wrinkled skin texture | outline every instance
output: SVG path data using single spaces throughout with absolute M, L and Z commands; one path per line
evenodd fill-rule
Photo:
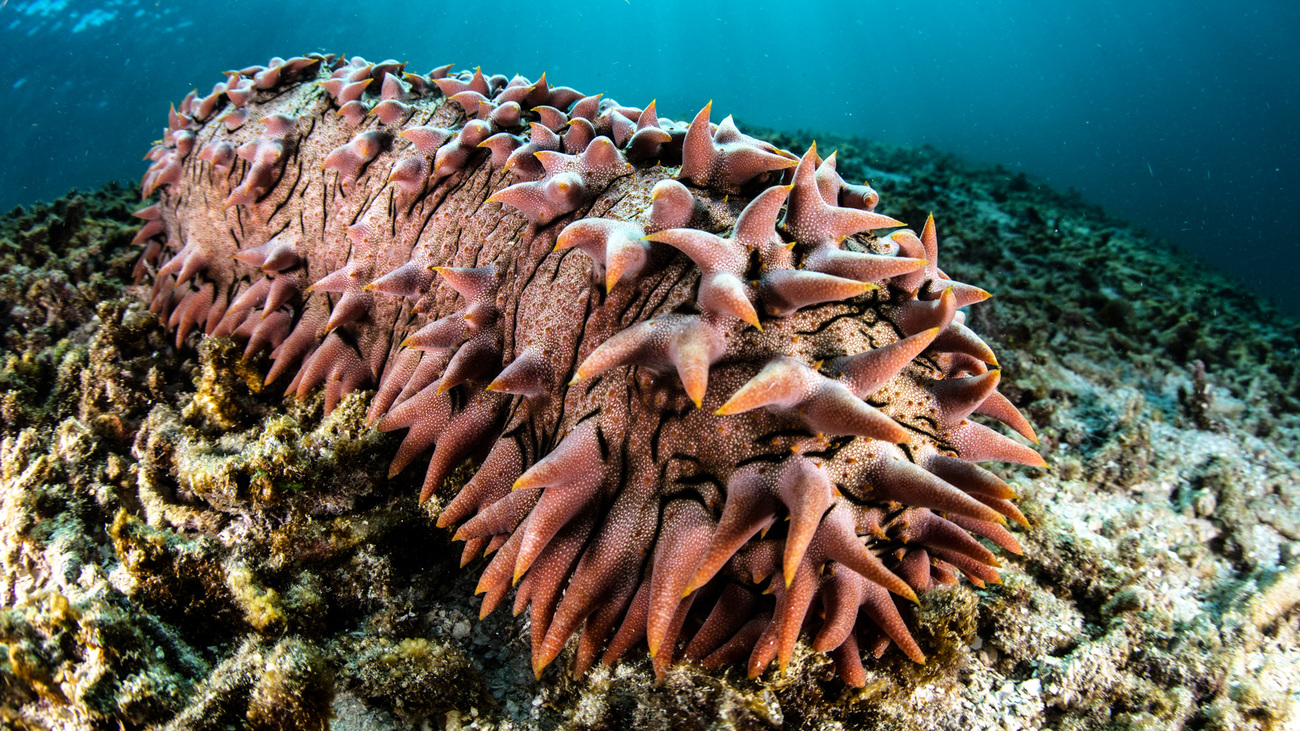
M 745 135 L 728 118 L 713 126 L 707 106 L 689 125 L 563 87 L 439 69 L 424 77 L 404 72 L 402 65 L 308 56 L 249 68 L 175 108 L 142 185 L 160 200 L 136 214 L 146 220 L 138 279 L 152 279 L 151 304 L 175 328 L 178 344 L 195 331 L 247 341 L 247 356 L 269 348 L 274 362 L 266 378 L 301 396 L 323 386 L 327 411 L 352 389 L 376 389 L 368 418 L 382 431 L 405 430 L 391 473 L 427 463 L 424 499 L 466 458 L 482 465 L 438 519 L 466 541 L 465 561 L 485 551 L 494 555 L 479 584 L 487 614 L 514 589 L 514 611 L 530 610 L 534 667 L 539 675 L 579 632 L 574 670 L 615 659 L 644 639 L 659 673 L 683 656 L 714 666 L 745 661 L 751 676 L 788 659 L 801 632 L 832 657 L 846 683 L 863 682 L 861 655 L 897 645 L 913 660 L 925 661 L 899 610 L 936 583 L 997 581 L 995 549 L 1020 552 L 1005 520 L 1024 522 L 1005 483 L 974 462 L 1007 461 L 1042 466 L 1034 451 L 967 417 L 984 413 L 1033 440 L 1033 430 L 996 388 L 1001 376 L 991 349 L 964 325 L 960 309 L 989 295 L 942 274 L 933 219 L 916 233 L 874 209 L 879 198 L 869 187 L 846 184 L 813 147 L 800 157 Z

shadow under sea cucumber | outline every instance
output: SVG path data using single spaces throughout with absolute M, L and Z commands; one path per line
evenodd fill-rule
M 998 581 L 996 549 L 1021 552 L 1005 522 L 1025 522 L 1006 483 L 975 463 L 997 460 L 1043 467 L 1037 452 L 968 417 L 982 413 L 1034 441 L 1031 426 L 997 389 L 1001 376 L 994 353 L 966 324 L 963 309 L 990 296 L 938 269 L 938 234 L 932 216 L 916 232 L 875 210 L 880 198 L 869 186 L 847 184 L 814 145 L 798 156 L 740 132 L 729 117 L 714 125 L 708 105 L 688 124 L 546 82 L 440 69 L 418 76 L 397 63 L 309 55 L 247 68 L 174 108 L 141 186 L 159 201 L 141 210 L 139 281 L 152 280 L 151 304 L 182 342 L 194 331 L 243 340 L 247 356 L 269 348 L 273 363 L 265 379 L 301 396 L 323 385 L 327 413 L 351 390 L 375 388 L 367 419 L 384 431 L 406 430 L 389 476 L 429 454 L 422 500 L 467 458 L 479 466 L 438 519 L 465 543 L 464 559 L 493 555 L 478 584 L 484 616 L 515 590 L 514 609 L 530 611 L 533 669 L 539 676 L 578 632 L 574 672 L 617 659 L 644 639 L 658 674 L 682 657 L 713 667 L 743 661 L 754 677 L 775 661 L 784 668 L 804 631 L 852 686 L 865 682 L 861 651 L 881 654 L 893 643 L 917 663 L 925 660 L 900 610 L 936 583 Z

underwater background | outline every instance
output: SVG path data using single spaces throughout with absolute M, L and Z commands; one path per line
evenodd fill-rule
M 717 118 L 733 113 L 742 124 L 858 135 L 896 144 L 933 146 L 977 162 L 993 163 L 1101 205 L 1220 267 L 1297 314 L 1295 196 L 1300 180 L 1294 131 L 1300 126 L 1300 6 L 1289 0 L 1251 3 L 1163 0 L 1044 3 L 1036 0 L 804 3 L 613 0 L 571 3 L 418 4 L 382 0 L 356 4 L 238 0 L 215 3 L 126 0 L 0 0 L 0 133 L 5 141 L 0 209 L 56 197 L 71 187 L 90 188 L 111 179 L 136 179 L 144 168 L 140 158 L 165 125 L 167 106 L 195 88 L 205 94 L 223 71 L 313 51 L 403 60 L 421 74 L 443 63 L 535 78 L 544 71 L 554 83 L 605 93 L 633 106 L 657 99 L 661 115 L 687 120 L 711 98 Z
M 1293 281 L 1297 12 L 1288 6 L 1182 2 L 1066 3 L 720 4 L 626 0 L 568 5 L 367 3 L 0 0 L 4 161 L 0 166 L 0 729 L 254 731 L 737 729 L 912 731 L 1187 729 L 1222 731 L 1300 730 L 1300 358 L 1300 321 L 1261 299 L 1300 309 Z M 488 462 L 464 461 L 425 502 L 417 496 L 450 431 L 437 433 L 433 455 L 391 472 L 418 429 L 376 427 L 370 413 L 439 389 L 354 386 L 340 364 L 322 390 L 277 376 L 260 336 L 288 322 L 248 309 L 252 334 L 200 337 L 201 278 L 226 282 L 231 259 L 159 248 L 169 225 L 205 231 L 211 186 L 197 174 L 166 185 L 160 207 L 138 201 L 142 156 L 166 130 L 168 105 L 226 80 L 220 72 L 312 52 L 408 61 L 417 73 L 442 65 L 539 78 L 690 120 L 709 99 L 714 122 L 734 113 L 742 130 L 788 150 L 838 151 L 837 173 L 876 185 L 883 211 L 916 226 L 933 210 L 943 273 L 997 295 L 962 312 L 997 357 L 997 394 L 1027 420 L 1035 456 L 992 468 L 1013 526 L 988 546 L 998 571 L 927 591 L 898 613 L 925 661 L 861 632 L 872 645 L 817 651 L 834 598 L 818 588 L 803 637 L 766 673 L 755 630 L 778 611 L 780 573 L 761 596 L 752 573 L 734 658 L 699 660 L 704 611 L 680 614 L 691 644 L 650 655 L 633 638 L 574 680 L 579 648 L 566 649 L 538 675 L 534 638 L 550 631 L 531 582 L 512 594 L 520 613 L 483 610 L 510 593 L 481 588 L 508 552 L 476 557 L 450 528 Z M 430 203 L 428 250 L 467 233 L 479 245 L 453 257 L 526 242 L 529 257 L 548 257 L 560 227 L 526 230 L 507 200 L 454 220 L 505 178 L 479 152 L 470 187 L 453 178 Z M 311 82 L 295 75 L 247 104 L 252 120 L 307 99 L 298 169 L 340 181 L 339 212 L 384 209 L 343 190 L 351 132 Z M 679 494 L 665 479 L 661 507 L 631 529 L 665 546 L 680 529 Z M 347 237 L 404 256 L 403 238 L 356 224 Z M 862 311 L 861 325 L 911 326 L 892 300 Z M 215 116 L 168 135 L 155 160 L 221 123 Z M 338 229 L 323 225 L 306 240 L 306 256 L 332 255 Z M 688 195 L 734 213 L 741 200 L 710 183 Z M 574 299 L 530 281 L 528 299 L 567 309 Z M 384 343 L 383 318 L 368 317 L 327 336 L 334 344 L 376 325 Z M 733 454 L 707 425 L 680 438 Z M 644 167 L 626 189 L 642 197 L 660 169 Z M 295 332 L 323 300 L 303 290 Z M 395 154 L 353 182 L 366 195 Z M 527 314 L 512 318 L 515 334 L 551 325 Z M 298 372 L 346 352 L 318 347 Z M 926 543 L 880 529 L 900 552 Z M 588 210 L 626 217 L 605 193 Z M 306 285 L 289 268 L 260 281 Z M 193 260 L 201 272 L 178 291 L 173 284 Z M 838 354 L 857 341 L 852 334 L 823 341 Z M 953 452 L 974 461 L 992 456 L 954 442 Z M 391 383 L 417 382 L 395 359 Z M 216 133 L 240 142 L 261 129 Z M 456 429 L 478 416 L 457 406 Z M 840 575 L 829 562 L 818 587 Z M 790 538 L 780 525 L 764 545 Z

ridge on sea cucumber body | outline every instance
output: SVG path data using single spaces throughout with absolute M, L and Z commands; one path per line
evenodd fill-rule
M 917 663 L 925 660 L 899 609 L 935 584 L 998 582 L 994 549 L 1021 552 L 1005 521 L 1025 522 L 1007 484 L 976 462 L 1044 463 L 1033 450 L 967 417 L 983 413 L 1033 441 L 1031 426 L 997 389 L 1001 375 L 991 349 L 964 324 L 963 308 L 989 295 L 940 271 L 935 221 L 926 220 L 919 234 L 877 211 L 875 190 L 845 182 L 814 146 L 798 156 L 741 133 L 729 117 L 714 125 L 708 105 L 688 124 L 548 82 L 440 68 L 425 76 L 407 72 L 403 64 L 313 55 L 233 71 L 205 97 L 192 93 L 171 112 L 165 138 L 151 150 L 142 190 L 160 200 L 142 210 L 140 281 L 152 279 L 151 304 L 183 342 L 195 330 L 246 341 L 246 356 L 268 348 L 273 363 L 265 379 L 301 396 L 323 385 L 327 412 L 350 390 L 375 389 L 368 417 L 380 430 L 405 432 L 390 474 L 427 462 L 422 500 L 467 458 L 479 466 L 437 519 L 465 543 L 463 559 L 491 555 L 477 587 L 488 614 L 514 589 L 514 609 L 531 613 L 532 663 L 538 675 L 578 633 L 574 671 L 613 661 L 644 639 L 658 674 L 681 657 L 712 667 L 744 661 L 751 676 L 788 661 L 801 632 L 832 659 L 847 684 L 864 683 L 861 652 L 883 653 L 892 642 Z

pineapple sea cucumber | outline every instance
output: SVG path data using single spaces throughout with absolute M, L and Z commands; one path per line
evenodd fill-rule
M 982 413 L 1033 441 L 1031 426 L 997 389 L 1001 373 L 992 350 L 965 325 L 962 309 L 990 295 L 939 270 L 935 222 L 926 219 L 919 234 L 875 210 L 880 198 L 869 186 L 847 184 L 814 146 L 799 156 L 741 133 L 729 117 L 714 125 L 708 105 L 688 124 L 548 82 L 439 69 L 417 76 L 398 63 L 313 55 L 233 71 L 205 97 L 192 93 L 174 109 L 142 184 L 159 202 L 141 209 L 139 281 L 152 280 L 151 306 L 174 330 L 178 345 L 196 331 L 246 342 L 246 356 L 269 348 L 273 363 L 265 379 L 301 396 L 323 386 L 327 412 L 354 389 L 374 389 L 368 417 L 380 430 L 405 432 L 389 474 L 427 463 L 421 498 L 428 498 L 468 458 L 477 468 L 437 519 L 465 542 L 464 561 L 490 554 L 478 585 L 486 615 L 513 592 L 515 611 L 530 610 L 533 667 L 539 675 L 578 633 L 574 671 L 613 661 L 644 639 L 658 673 L 683 657 L 711 667 L 743 661 L 752 677 L 776 660 L 783 668 L 803 632 L 849 684 L 863 683 L 862 652 L 883 653 L 892 643 L 917 663 L 925 660 L 900 610 L 936 583 L 998 581 L 994 549 L 1021 552 L 1005 521 L 1025 522 L 1006 483 L 975 463 L 999 460 L 1043 467 L 1037 452 L 967 417 Z

